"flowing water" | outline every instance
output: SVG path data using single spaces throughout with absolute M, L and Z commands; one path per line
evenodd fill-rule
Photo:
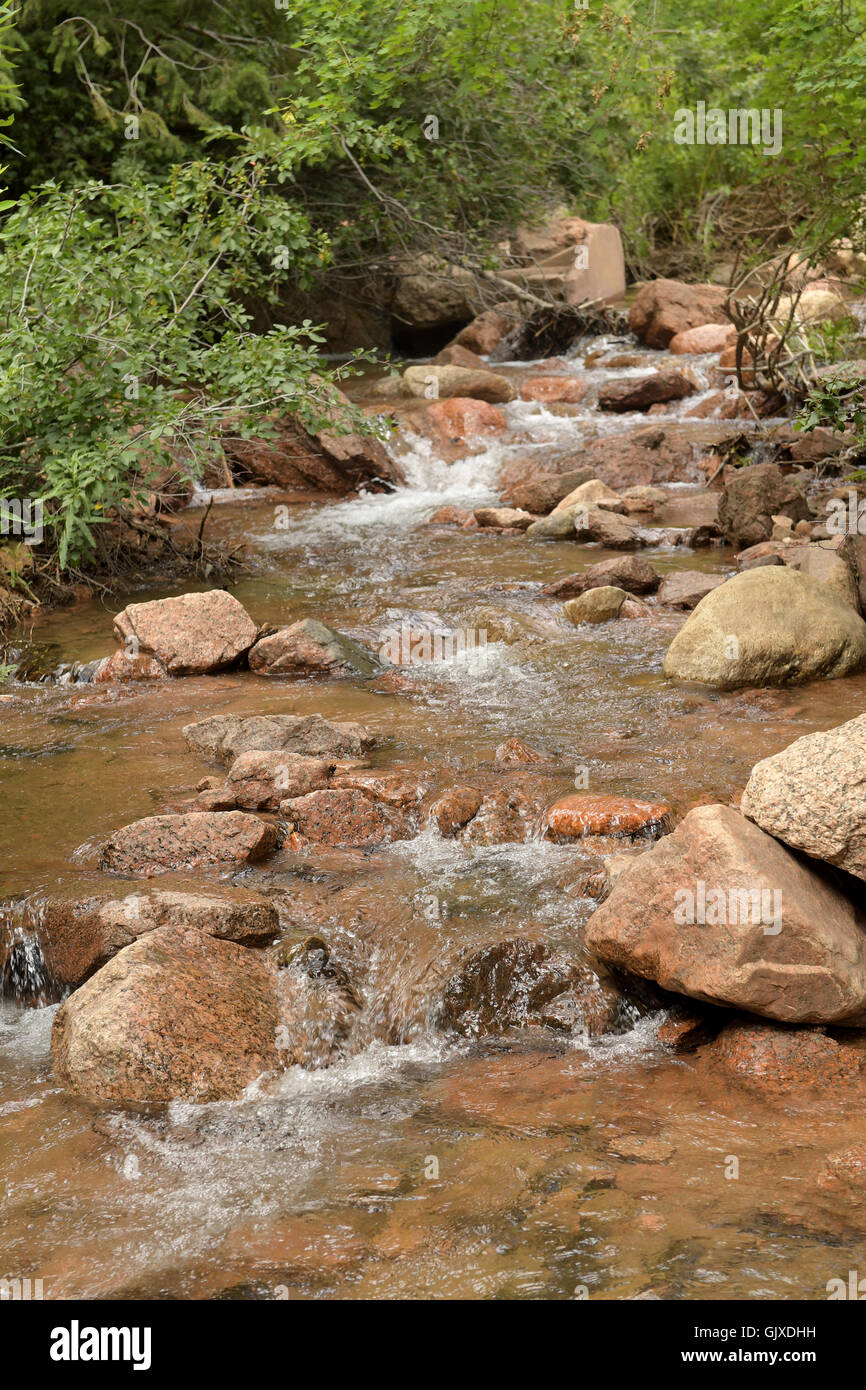
M 541 586 L 605 557 L 598 549 L 424 524 L 443 503 L 474 507 L 498 498 L 497 476 L 510 458 L 646 424 L 645 416 L 600 417 L 589 398 L 579 407 L 508 406 L 509 435 L 482 454 L 448 465 L 411 429 L 399 447 L 408 485 L 393 494 L 293 506 L 283 526 L 276 492 L 250 489 L 217 497 L 216 529 L 247 544 L 254 568 L 234 591 L 257 621 L 283 625 L 313 615 L 374 646 L 403 625 L 487 633 L 480 659 L 411 666 L 403 689 L 374 681 L 267 681 L 244 672 L 119 689 L 33 679 L 0 705 L 0 896 L 13 945 L 0 999 L 0 1276 L 42 1279 L 46 1297 L 317 1298 L 825 1298 L 827 1282 L 866 1261 L 866 1216 L 816 1181 L 825 1157 L 858 1142 L 864 1098 L 859 1082 L 778 1094 L 725 1080 L 700 1053 L 677 1055 L 657 1041 L 660 1013 L 636 1011 L 617 1033 L 591 1038 L 531 1027 L 456 1036 L 435 1029 L 430 1008 L 439 968 L 468 946 L 520 936 L 574 952 L 592 905 L 580 885 L 618 842 L 552 845 L 529 823 L 522 844 L 446 841 L 430 830 L 373 852 L 288 853 L 236 879 L 273 894 L 286 924 L 325 935 L 335 953 L 364 960 L 367 1028 L 329 1068 L 294 1068 L 237 1102 L 133 1112 L 93 1108 L 67 1096 L 51 1077 L 49 1039 L 56 1002 L 40 951 L 39 902 L 47 893 L 95 882 L 94 847 L 112 830 L 191 793 L 208 768 L 185 747 L 182 725 L 217 712 L 294 711 L 362 721 L 377 737 L 374 765 L 400 766 L 438 786 L 457 782 L 526 793 L 542 806 L 573 789 L 575 769 L 585 769 L 592 790 L 667 800 L 678 814 L 700 799 L 727 800 L 740 791 L 754 762 L 800 735 L 859 714 L 866 694 L 863 676 L 782 692 L 718 694 L 672 686 L 660 677 L 662 656 L 683 615 L 573 629 Z M 174 592 L 158 588 L 56 612 L 20 638 L 32 670 L 72 669 L 112 650 L 111 615 L 125 602 Z M 657 568 L 731 569 L 730 552 L 669 546 L 647 552 Z M 681 526 L 705 519 L 707 502 L 696 485 L 673 486 L 661 522 Z M 494 749 L 517 736 L 548 755 L 544 767 L 502 767 Z M 714 421 L 693 421 L 696 440 L 713 438 Z M 634 371 L 590 369 L 591 384 Z

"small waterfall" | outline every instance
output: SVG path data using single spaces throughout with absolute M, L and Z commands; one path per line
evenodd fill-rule
M 56 1001 L 57 991 L 44 957 L 39 929 L 40 911 L 34 904 L 23 901 L 0 906 L 0 999 L 8 999 L 27 1006 L 37 1008 Z

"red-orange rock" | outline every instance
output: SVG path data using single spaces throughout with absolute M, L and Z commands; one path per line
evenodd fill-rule
M 673 337 L 669 344 L 669 351 L 674 354 L 703 354 L 721 352 L 736 342 L 737 332 L 733 323 L 726 324 L 708 323 L 684 330 Z
M 473 786 L 454 786 L 447 789 L 439 795 L 430 807 L 430 815 L 443 836 L 450 836 L 467 824 L 476 815 L 483 801 L 483 793 Z
M 723 308 L 728 293 L 723 287 L 707 284 L 690 285 L 679 281 L 662 278 L 646 283 L 639 291 L 629 312 L 629 328 L 646 345 L 653 348 L 666 348 L 675 336 L 689 329 L 709 324 L 729 324 Z
M 577 793 L 562 799 L 549 808 L 545 818 L 546 833 L 549 838 L 559 840 L 577 839 L 587 835 L 613 835 L 657 832 L 666 826 L 670 808 L 660 803 L 652 803 L 618 796 Z
M 575 403 L 582 399 L 587 389 L 587 383 L 575 377 L 538 376 L 523 382 L 520 388 L 520 398 L 525 401 Z
M 408 837 L 409 825 L 399 812 L 382 806 L 357 789 L 332 789 L 313 792 L 305 796 L 284 800 L 279 812 L 309 841 L 335 846 L 348 846 L 364 848 Z
M 203 593 L 184 594 L 178 597 L 128 605 L 114 620 L 115 635 L 131 654 L 153 656 L 173 676 L 209 673 L 233 665 L 249 650 L 255 640 L 257 627 L 238 601 L 225 591 L 216 589 Z
M 274 973 L 259 954 L 228 941 L 218 941 L 191 927 L 164 927 L 143 936 L 124 949 L 66 1000 L 55 1017 L 51 1039 L 55 1075 L 69 1090 L 92 1101 L 116 1104 L 163 1103 L 178 1099 L 202 1103 L 239 1097 L 252 1080 L 280 1065 L 275 1038 L 279 1020 Z
M 326 760 L 278 751 L 250 751 L 240 755 L 232 765 L 228 775 L 230 785 L 238 806 L 247 810 L 276 810 L 282 801 L 327 787 L 333 764 Z
M 756 1079 L 783 1087 L 830 1086 L 840 1081 L 860 1075 L 863 1069 L 864 1054 L 852 1046 L 840 1044 L 816 1029 L 787 1027 L 756 1020 L 738 1020 L 727 1025 L 707 1051 L 708 1058 L 727 1072 L 741 1078 Z
M 450 399 L 435 401 L 426 407 L 419 421 L 420 427 L 437 443 L 441 442 L 444 446 L 465 445 L 477 449 L 485 448 L 489 439 L 502 435 L 506 429 L 506 419 L 504 413 L 496 406 L 476 399 L 454 397 Z
M 142 681 L 167 678 L 167 673 L 164 667 L 153 657 L 141 654 L 133 656 L 124 650 L 119 650 L 101 661 L 94 670 L 92 679 L 95 684 Z
M 237 866 L 263 858 L 276 847 L 277 836 L 274 826 L 250 814 L 229 811 L 224 813 L 197 812 L 146 817 L 115 832 L 104 845 L 100 859 L 100 867 L 115 872 L 151 876 L 165 872 L 212 866 Z
M 497 746 L 494 754 L 496 762 L 503 764 L 536 764 L 548 761 L 545 755 L 532 748 L 522 740 L 518 738 L 510 738 Z

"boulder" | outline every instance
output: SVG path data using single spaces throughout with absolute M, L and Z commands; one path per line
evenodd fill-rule
M 206 935 L 246 944 L 260 944 L 279 934 L 279 918 L 271 901 L 251 890 L 226 884 L 214 888 L 198 887 L 194 890 L 148 890 L 119 897 L 106 894 L 79 898 L 50 897 L 39 904 L 34 927 L 38 934 L 46 969 L 53 984 L 65 989 L 75 989 L 121 950 L 144 934 L 165 927 L 192 927 Z
M 857 543 L 861 538 L 844 537 L 840 536 L 825 541 L 787 547 L 781 552 L 784 563 L 804 574 L 824 584 L 839 598 L 859 614 L 861 610 L 857 576 L 859 571 L 858 564 Z
M 784 295 L 780 297 L 773 320 L 783 326 L 789 322 L 792 316 L 795 323 L 807 323 L 826 322 L 839 323 L 849 317 L 850 309 L 844 298 L 832 289 L 816 287 L 805 288 L 797 300 L 794 296 Z
M 676 570 L 668 573 L 662 581 L 658 591 L 658 598 L 661 603 L 681 609 L 693 609 L 704 596 L 725 582 L 724 576 L 691 570 Z
M 554 803 L 548 810 L 544 819 L 546 838 L 562 842 L 583 838 L 588 835 L 631 835 L 654 836 L 668 827 L 669 808 L 661 803 L 653 803 L 619 796 L 580 793 L 567 796 Z
M 644 410 L 655 404 L 681 399 L 696 390 L 693 384 L 682 372 L 674 370 L 665 370 L 655 372 L 645 377 L 608 381 L 600 387 L 598 395 L 598 406 L 600 410 L 611 411 L 620 413 Z
M 92 679 L 95 684 L 136 682 L 157 679 L 166 679 L 168 674 L 162 664 L 153 657 L 145 655 L 134 656 L 122 649 L 99 661 L 94 669 Z
M 556 297 L 573 306 L 621 299 L 626 289 L 624 256 L 619 230 L 611 224 L 589 222 L 577 217 L 563 216 L 554 218 L 540 228 L 520 228 L 512 240 L 512 251 L 526 262 L 523 268 L 499 272 L 498 278 Z
M 442 836 L 451 836 L 471 821 L 481 807 L 484 798 L 480 790 L 471 786 L 454 786 L 448 788 L 439 794 L 430 807 L 429 814 Z
M 827 731 L 804 735 L 776 754 L 757 763 L 752 771 L 741 802 L 742 813 L 768 833 L 796 849 L 866 880 L 866 714 Z
M 424 366 L 413 366 L 406 369 L 402 379 L 410 394 L 416 397 L 431 399 L 465 398 L 479 400 L 494 404 L 508 403 L 516 397 L 514 386 L 504 377 L 488 370 L 474 370 L 454 365 L 438 365 L 431 363 Z
M 621 607 L 628 596 L 625 590 L 609 585 L 590 588 L 579 596 L 569 600 L 563 605 L 563 612 L 572 624 L 576 626 L 586 623 L 596 624 L 609 621 L 619 617 Z
M 486 507 L 475 510 L 474 517 L 479 526 L 483 528 L 504 528 L 526 530 L 533 522 L 535 518 L 529 513 L 519 509 L 504 507 Z
M 274 976 L 262 957 L 232 942 L 216 940 L 193 927 L 160 927 L 128 945 L 66 1000 L 55 1015 L 51 1044 L 55 1076 L 70 1092 L 94 1102 L 125 1105 L 160 1104 L 181 1100 L 201 1103 L 238 1098 L 255 1079 L 280 1065 L 276 1044 L 278 1013 Z
M 574 536 L 579 541 L 595 541 L 607 549 L 618 550 L 636 549 L 646 543 L 635 527 L 621 516 L 598 507 L 586 509 L 579 507 L 574 516 Z
M 483 372 L 487 369 L 482 357 L 475 352 L 455 341 L 444 348 L 432 359 L 433 365 L 455 366 Z
M 172 676 L 203 674 L 224 669 L 237 663 L 255 642 L 257 627 L 238 601 L 225 591 L 218 589 L 129 605 L 114 618 L 115 636 L 130 654 L 152 656 Z
M 567 509 L 556 509 L 547 516 L 541 517 L 526 528 L 525 535 L 529 538 L 535 540 L 575 540 L 575 518 L 582 509 L 579 503 Z
M 565 599 L 578 596 L 591 589 L 611 585 L 633 594 L 653 593 L 659 586 L 660 576 L 650 563 L 641 557 L 629 554 L 614 557 L 591 566 L 582 573 L 564 577 L 545 586 L 542 591 L 545 596 Z
M 275 415 L 271 417 L 272 437 L 251 439 L 229 434 L 222 437 L 223 452 L 237 477 L 290 490 L 308 490 L 344 495 L 363 487 L 369 491 L 391 491 L 404 481 L 402 469 L 391 457 L 381 440 L 373 434 L 360 434 L 340 428 L 340 417 L 345 419 L 352 405 L 343 393 L 334 391 L 334 428 L 310 434 L 295 416 Z
M 591 477 L 588 469 L 580 469 L 561 474 L 542 474 L 511 486 L 503 495 L 503 501 L 509 505 L 539 517 L 549 514 L 563 498 Z
M 601 436 L 584 447 L 579 456 L 580 462 L 591 468 L 593 474 L 615 488 L 674 482 L 706 482 L 697 464 L 699 448 L 686 428 L 682 426 L 641 425 L 637 430 Z
M 737 330 L 733 324 L 707 323 L 683 331 L 675 335 L 667 346 L 672 354 L 704 354 L 721 352 L 736 342 Z
M 520 314 L 512 307 L 508 308 L 485 310 L 458 332 L 454 343 L 479 355 L 486 356 L 492 352 L 517 323 Z
M 688 330 L 709 324 L 726 325 L 730 322 L 723 309 L 728 294 L 723 287 L 709 284 L 689 285 L 679 281 L 661 278 L 647 283 L 639 291 L 629 312 L 629 328 L 646 346 L 654 348 L 667 348 L 674 337 Z
M 743 1018 L 729 1023 L 706 1050 L 706 1055 L 711 1064 L 738 1079 L 764 1083 L 783 1090 L 835 1086 L 862 1073 L 863 1053 L 827 1037 L 818 1029 L 785 1027 Z
M 431 254 L 423 254 L 401 260 L 395 267 L 396 279 L 391 305 L 392 316 L 400 327 L 421 330 L 444 328 L 470 321 L 481 307 L 477 279 L 470 271 L 442 260 Z
M 417 421 L 413 421 L 433 442 L 437 449 L 443 456 L 452 460 L 468 452 L 479 452 L 488 446 L 490 440 L 505 433 L 507 426 L 505 415 L 498 407 L 484 402 L 467 398 L 455 398 L 432 402 Z
M 359 723 L 328 721 L 317 715 L 274 714 L 265 716 L 218 715 L 183 727 L 184 738 L 191 749 L 222 762 L 231 763 L 243 753 L 250 751 L 279 751 L 321 758 L 359 757 L 373 747 L 375 740 Z
M 281 751 L 252 750 L 241 754 L 233 763 L 227 776 L 236 805 L 242 809 L 276 811 L 280 803 L 288 798 L 301 796 L 327 787 L 334 764 L 327 760 Z
M 103 847 L 100 857 L 100 868 L 117 873 L 151 876 L 167 872 L 209 867 L 238 867 L 264 858 L 276 848 L 277 836 L 274 826 L 252 815 L 237 811 L 220 813 L 196 812 L 151 816 L 132 823 L 113 833 Z
M 609 897 L 589 918 L 585 944 L 604 961 L 649 979 L 667 989 L 710 1003 L 739 1009 L 785 1022 L 861 1025 L 866 1021 L 866 917 L 838 886 L 730 807 L 717 805 L 692 809 L 671 834 L 662 838 L 618 878 Z
M 772 538 L 773 515 L 789 516 L 793 522 L 809 518 L 810 512 L 805 497 L 790 479 L 785 477 L 777 465 L 772 463 L 761 463 L 740 468 L 724 488 L 718 511 L 718 523 L 726 539 L 739 550 Z
M 379 657 L 352 640 L 315 619 L 307 618 L 260 638 L 249 652 L 249 666 L 254 673 L 267 676 L 287 674 L 301 676 L 324 674 L 330 677 L 373 676 L 381 673 L 385 665 Z
M 823 584 L 786 567 L 762 567 L 740 573 L 705 595 L 668 648 L 662 672 L 671 679 L 691 681 L 725 689 L 797 683 L 817 678 L 830 679 L 858 672 L 866 663 L 866 622 Z
M 596 478 L 590 478 L 569 492 L 557 505 L 553 510 L 558 511 L 570 510 L 578 506 L 586 507 L 592 505 L 596 505 L 601 501 L 615 502 L 619 500 L 618 495 L 602 481 Z
M 358 789 L 331 789 L 316 791 L 300 797 L 285 799 L 280 806 L 280 813 L 305 839 L 333 846 L 348 846 L 364 848 L 408 837 L 410 831 L 408 823 L 400 813 L 376 802 Z

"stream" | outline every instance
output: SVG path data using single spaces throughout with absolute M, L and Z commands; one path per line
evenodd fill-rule
M 524 790 L 545 804 L 570 793 L 582 768 L 591 790 L 666 802 L 678 816 L 697 803 L 737 797 L 754 763 L 807 732 L 829 728 L 863 712 L 866 675 L 786 690 L 722 693 L 676 686 L 661 677 L 662 656 L 685 615 L 660 608 L 651 619 L 574 628 L 541 587 L 609 556 L 593 547 L 426 523 L 439 507 L 495 504 L 509 459 L 647 425 L 646 415 L 599 415 L 591 389 L 579 406 L 551 407 L 520 400 L 505 407 L 509 431 L 479 454 L 448 464 L 410 424 L 395 447 L 408 483 L 394 493 L 294 504 L 286 526 L 271 488 L 214 493 L 211 533 L 247 546 L 252 568 L 232 591 L 258 623 L 284 625 L 312 615 L 373 648 L 402 625 L 486 633 L 476 660 L 435 660 L 408 667 L 403 688 L 372 680 L 264 680 L 248 671 L 115 687 L 30 679 L 0 706 L 0 895 L 7 929 L 21 935 L 0 1002 L 0 1276 L 42 1279 L 45 1298 L 298 1299 L 825 1299 L 827 1281 L 866 1264 L 866 1215 L 837 1201 L 817 1180 L 827 1156 L 861 1141 L 863 1097 L 859 1084 L 780 1094 L 723 1077 L 701 1052 L 676 1053 L 656 1037 L 665 1013 L 637 1011 L 620 1032 L 574 1037 L 538 1026 L 456 1035 L 438 1029 L 416 1006 L 418 962 L 517 936 L 572 950 L 594 905 L 581 886 L 621 842 L 552 844 L 531 824 L 522 843 L 446 840 L 431 829 L 373 851 L 289 852 L 232 878 L 276 897 L 285 924 L 317 931 L 348 958 L 372 920 L 383 933 L 367 964 L 365 1008 L 371 1022 L 348 1053 L 320 1069 L 293 1068 L 235 1102 L 134 1111 L 92 1108 L 66 1093 L 52 1077 L 49 1042 L 56 1002 L 45 997 L 36 923 L 40 894 L 85 890 L 98 879 L 94 847 L 113 830 L 190 795 L 209 768 L 186 748 L 182 726 L 213 714 L 295 712 L 362 722 L 377 738 L 372 765 L 403 768 L 436 784 Z M 158 586 L 54 612 L 16 639 L 41 671 L 92 661 L 113 651 L 112 616 L 126 604 L 178 592 Z M 661 573 L 680 568 L 732 572 L 731 550 L 664 545 L 642 552 Z M 668 502 L 651 524 L 684 527 L 707 519 L 707 494 L 698 482 L 667 484 Z M 497 763 L 496 747 L 516 737 L 546 755 L 541 768 Z M 604 340 L 587 369 L 579 356 L 566 365 L 596 385 L 641 371 L 603 366 Z M 720 421 L 689 418 L 697 445 L 719 437 Z M 349 393 L 372 409 L 374 374 L 354 381 Z M 671 407 L 659 423 L 683 422 L 701 394 Z M 641 353 L 648 366 L 670 363 L 669 353 Z M 525 378 L 525 362 L 496 370 Z

